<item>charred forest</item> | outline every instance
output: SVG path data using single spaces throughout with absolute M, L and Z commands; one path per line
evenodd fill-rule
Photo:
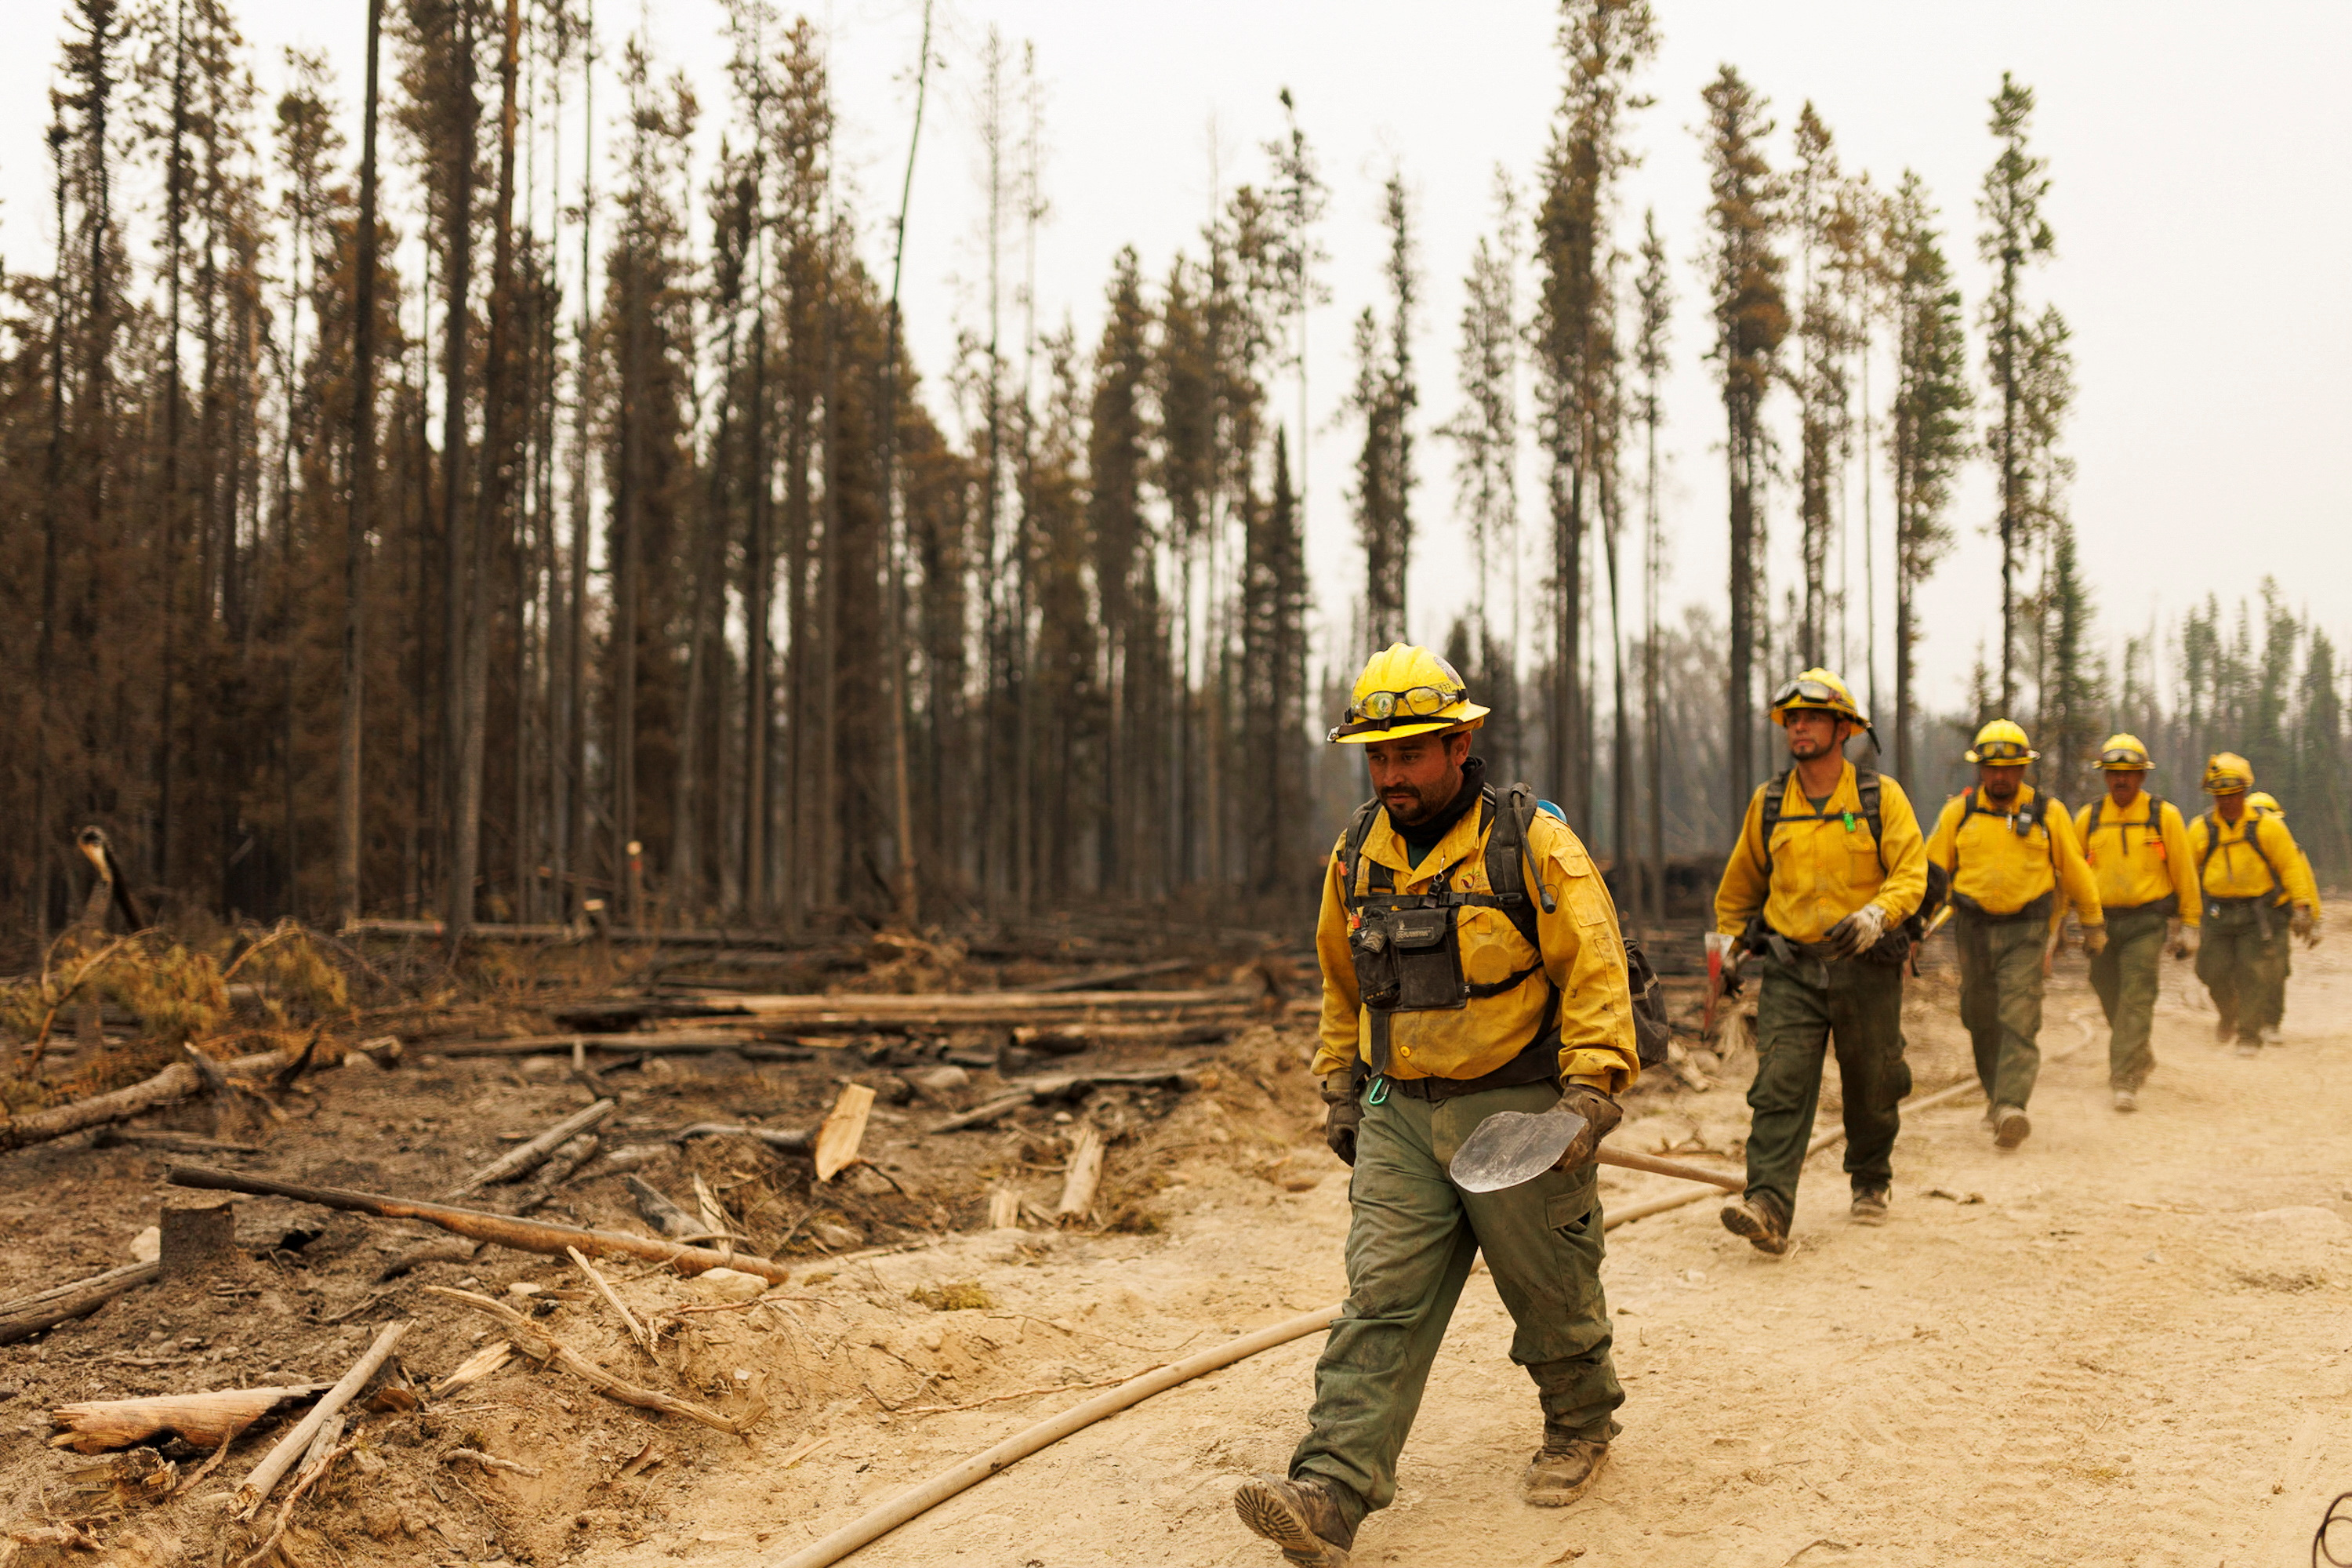
M 2274 596 L 2250 612 L 2210 603 L 2106 652 L 2068 508 L 2071 332 L 2035 279 L 2053 246 L 2029 89 L 2005 79 L 1991 102 L 1979 353 L 1937 205 L 1916 175 L 1874 185 L 1807 102 L 1782 144 L 1768 98 L 1727 64 L 1693 106 L 1708 174 L 1697 255 L 1678 259 L 1626 194 L 1658 25 L 1640 0 L 1571 0 L 1557 30 L 1563 90 L 1529 176 L 1496 170 L 1495 226 L 1469 251 L 1459 323 L 1425 321 L 1432 249 L 1402 164 L 1370 178 L 1384 237 L 1376 297 L 1351 301 L 1353 383 L 1308 394 L 1307 337 L 1335 329 L 1324 225 L 1335 195 L 1294 105 L 1173 255 L 1115 254 L 1082 333 L 1027 278 L 1045 214 L 1043 92 L 1034 51 L 997 34 L 957 46 L 971 122 L 938 126 L 983 172 L 986 296 L 945 365 L 915 363 L 898 292 L 933 40 L 925 31 L 885 190 L 843 176 L 844 116 L 818 27 L 758 0 L 730 5 L 723 80 L 672 75 L 653 37 L 563 0 L 372 0 L 361 69 L 300 52 L 260 62 L 226 0 L 70 0 L 42 152 L 53 261 L 0 270 L 0 588 L 17 637 L 0 772 L 0 911 L 22 937 L 61 930 L 87 898 L 74 832 L 96 825 L 155 919 L 572 922 L 825 929 L 1147 905 L 1270 927 L 1305 918 L 1317 861 L 1361 784 L 1317 746 L 1366 649 L 1400 636 L 1444 650 L 1496 711 L 1481 749 L 1563 803 L 1638 913 L 1654 921 L 1666 857 L 1710 854 L 1772 757 L 1761 694 L 1797 668 L 1833 663 L 1870 693 L 1890 767 L 1933 793 L 1967 728 L 1997 710 L 2047 730 L 2062 795 L 2106 727 L 2144 731 L 2176 780 L 2214 744 L 2257 755 L 2330 874 L 2350 867 L 2340 672 L 2326 631 Z M 2001 647 L 1982 658 L 1967 712 L 1933 712 L 1915 597 L 1968 526 L 2000 540 Z M 1662 438 L 1718 460 L 1731 571 L 1695 604 L 1670 604 L 1672 457 Z M 1311 582 L 1305 470 L 1314 435 L 1342 465 L 1360 578 Z M 1678 352 L 1709 365 L 1724 423 L 1664 436 L 1662 384 Z M 1408 567 L 1432 548 L 1460 555 L 1476 585 L 1460 614 L 1407 602 Z M 1436 408 L 1425 344 L 1452 327 L 1455 398 Z M 1960 474 L 1992 469 L 1998 515 L 1960 516 Z M 1706 336 L 1675 342 L 1678 294 Z

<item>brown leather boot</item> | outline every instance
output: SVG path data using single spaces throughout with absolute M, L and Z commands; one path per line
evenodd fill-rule
M 1349 1568 L 1354 1531 L 1324 1481 L 1309 1476 L 1294 1479 L 1261 1475 L 1243 1483 L 1234 1495 L 1235 1510 L 1246 1527 L 1280 1548 L 1286 1562 L 1300 1568 Z
M 1773 1255 L 1784 1254 L 1788 1247 L 1788 1222 L 1769 1198 L 1748 1194 L 1726 1205 L 1719 1215 L 1726 1229 L 1748 1240 L 1758 1250 Z
M 1595 1484 L 1606 1461 L 1609 1445 L 1605 1442 L 1580 1439 L 1561 1439 L 1548 1436 L 1541 1450 L 1533 1458 L 1523 1477 L 1522 1497 L 1527 1503 L 1541 1507 L 1565 1507 L 1578 1500 Z

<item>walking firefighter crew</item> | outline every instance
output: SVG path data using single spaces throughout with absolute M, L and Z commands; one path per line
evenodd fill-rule
M 1341 1568 L 1363 1516 L 1392 1501 L 1397 1461 L 1458 1296 L 1481 1251 L 1516 1327 L 1509 1355 L 1532 1376 L 1542 1415 L 1543 1442 L 1521 1479 L 1526 1502 L 1561 1507 L 1582 1496 L 1601 1473 L 1623 1394 L 1612 1362 L 1612 1329 L 1598 1273 L 1604 1249 L 1593 1151 L 1622 1115 L 1614 1099 L 1640 1072 L 1628 960 L 1611 896 L 1576 835 L 1522 785 L 1488 786 L 1470 739 L 1490 710 L 1472 702 L 1457 671 L 1428 649 L 1397 643 L 1370 658 L 1330 742 L 1363 747 L 1375 797 L 1359 810 L 1327 862 L 1317 938 L 1324 995 L 1315 1071 L 1322 1079 L 1330 1147 L 1351 1165 L 1347 1301 L 1318 1363 L 1307 1430 L 1284 1475 L 1250 1479 L 1234 1495 L 1239 1517 L 1294 1564 Z M 1519 1185 L 1473 1194 L 1452 1184 L 1447 1165 L 1467 1134 L 1496 1111 L 1544 1111 L 1564 1101 L 1587 1121 L 1555 1167 Z
M 1785 685 L 1771 700 L 1771 718 L 1785 729 L 1791 765 L 1755 792 L 1723 873 L 1715 904 L 1718 931 L 1737 938 L 1742 963 L 1761 973 L 1757 1018 L 1758 1068 L 1748 1096 L 1753 1120 L 1747 1143 L 1747 1191 L 1720 1212 L 1724 1226 L 1769 1254 L 1786 1250 L 1800 1175 L 1820 1100 L 1825 1048 L 1832 1041 L 1840 1067 L 1853 1218 L 1874 1225 L 1887 1216 L 1899 1101 L 1911 1086 L 1901 1031 L 1903 970 L 1913 935 L 1904 928 L 1920 909 L 1927 886 L 1927 859 L 1915 810 L 1898 783 L 1846 759 L 1843 744 L 1869 726 L 1843 679 L 1815 668 Z
M 2105 947 L 2089 957 L 2090 979 L 2110 1027 L 2110 1087 L 2117 1111 L 2136 1110 L 2137 1093 L 2154 1065 L 2150 1038 L 2162 954 L 2168 944 L 2178 956 L 2188 955 L 2183 931 L 2199 919 L 2200 897 L 2186 824 L 2179 808 L 2144 788 L 2152 763 L 2145 745 L 2132 734 L 2118 733 L 2106 740 L 2097 760 L 2105 780 L 2105 794 L 2079 810 L 2075 826 L 2092 870 L 2108 932 Z
M 2031 1134 L 2028 1106 L 2040 1063 L 2038 1039 L 2045 980 L 2043 960 L 2070 901 L 2081 919 L 2085 950 L 2095 957 L 2107 942 L 2099 893 L 2063 806 L 2022 781 L 2025 766 L 2038 757 L 2021 727 L 1998 718 L 1982 726 L 1965 759 L 1978 767 L 1979 783 L 1947 801 L 1927 845 L 1927 858 L 1949 878 L 1961 981 L 1960 1009 L 1989 1107 L 1987 1120 L 2000 1148 L 2014 1149 Z
M 2259 1056 L 2266 1027 L 2275 1041 L 2278 1018 L 2269 1013 L 2274 995 L 2282 1005 L 2288 935 L 2315 946 L 2319 937 L 2317 892 L 2307 864 L 2283 816 L 2254 811 L 2247 803 L 2253 778 L 2251 764 L 2236 753 L 2217 752 L 2209 760 L 2202 784 L 2214 806 L 2189 826 L 2188 837 L 2201 895 L 2201 941 L 2196 950 L 2196 973 L 2208 988 L 2217 1010 L 2216 1040 L 2236 1039 L 2239 1056 Z

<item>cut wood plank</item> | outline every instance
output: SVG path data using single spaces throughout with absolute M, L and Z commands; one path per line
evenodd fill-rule
M 572 1138 L 597 1126 L 617 1107 L 614 1100 L 602 1099 L 561 1121 L 499 1158 L 478 1170 L 444 1195 L 446 1199 L 465 1196 L 485 1186 L 510 1181 L 530 1173 Z
M 477 1293 L 446 1287 L 426 1286 L 425 1291 L 457 1301 L 499 1321 L 525 1354 L 541 1362 L 553 1361 L 622 1403 L 686 1417 L 724 1432 L 746 1436 L 767 1413 L 767 1403 L 761 1399 L 740 1417 L 730 1417 L 699 1404 L 625 1383 L 608 1373 L 505 1304 Z
M 817 1130 L 814 1152 L 815 1181 L 827 1183 L 835 1173 L 860 1160 L 860 1150 L 875 1097 L 874 1090 L 859 1083 L 845 1084 L 835 1103 Z
M 173 1166 L 166 1176 L 173 1184 L 286 1197 L 336 1209 L 389 1218 L 420 1220 L 469 1238 L 557 1258 L 572 1246 L 592 1257 L 625 1256 L 668 1266 L 689 1277 L 713 1268 L 729 1267 L 757 1274 L 773 1283 L 784 1283 L 790 1276 L 783 1267 L 750 1254 L 725 1260 L 714 1250 L 654 1238 L 550 1223 L 352 1190 L 279 1182 L 208 1167 Z
M 0 1304 L 0 1345 L 15 1343 L 64 1322 L 88 1315 L 109 1301 L 161 1277 L 161 1260 L 135 1263 L 8 1303 Z
M 127 1447 L 171 1431 L 196 1447 L 217 1447 L 280 1404 L 322 1394 L 331 1384 L 310 1384 L 71 1404 L 52 1409 L 49 1419 L 63 1431 L 50 1439 L 50 1446 L 87 1453 Z
M 1105 1150 L 1100 1131 L 1089 1123 L 1081 1123 L 1074 1136 L 1062 1194 L 1056 1206 L 1056 1219 L 1066 1221 L 1082 1219 L 1090 1215 L 1102 1173 Z

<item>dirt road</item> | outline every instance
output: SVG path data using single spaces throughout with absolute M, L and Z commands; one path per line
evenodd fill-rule
M 2210 1040 L 2210 1016 L 2186 1006 L 2187 966 L 2168 963 L 2155 1076 L 2134 1116 L 2109 1108 L 2104 1036 L 2046 1069 L 2033 1102 L 2034 1136 L 2014 1154 L 1995 1151 L 1973 1100 L 1909 1121 L 1898 1150 L 1895 1220 L 1878 1230 L 1849 1224 L 1834 1152 L 1815 1159 L 1800 1198 L 1800 1249 L 1768 1259 L 1721 1231 L 1707 1203 L 1614 1231 L 1606 1274 L 1629 1398 L 1609 1473 L 1584 1502 L 1558 1514 L 1522 1506 L 1515 1479 L 1538 1432 L 1530 1385 L 1506 1357 L 1507 1321 L 1482 1271 L 1465 1297 L 1403 1462 L 1399 1503 L 1366 1523 L 1356 1561 L 1369 1564 L 1722 1564 L 1740 1568 L 1894 1563 L 2301 1564 L 2326 1501 L 2352 1480 L 2352 974 L 2335 948 L 2298 957 L 2284 1046 L 2245 1061 Z M 855 1557 L 858 1568 L 921 1564 L 1276 1563 L 1232 1516 L 1231 1487 L 1248 1472 L 1282 1468 L 1307 1400 L 1318 1336 L 1166 1394 L 1019 1465 Z M 1339 1297 L 1346 1196 L 1336 1163 L 1309 1193 L 1234 1180 L 1202 1192 L 1162 1237 L 1114 1238 L 1040 1258 L 975 1239 L 963 1258 L 1011 1305 L 1012 1330 L 1066 1342 L 1083 1370 L 1164 1360 L 1168 1352 Z M 917 1479 L 1075 1399 L 1060 1394 L 878 1427 L 784 1476 L 755 1455 L 697 1478 L 696 1531 L 656 1538 L 609 1561 L 748 1560 L 819 1534 Z M 1950 1017 L 1923 1005 L 1910 1022 L 1922 1087 L 1948 1081 L 1962 1058 Z M 2046 1047 L 2084 1042 L 2095 1014 L 2075 960 L 2052 1001 Z M 1736 1086 L 1680 1101 L 1681 1121 L 1722 1146 L 1743 1124 Z M 1686 1130 L 1654 1118 L 1625 1131 L 1649 1148 Z M 1024 1292 L 1054 1305 L 1018 1318 Z

